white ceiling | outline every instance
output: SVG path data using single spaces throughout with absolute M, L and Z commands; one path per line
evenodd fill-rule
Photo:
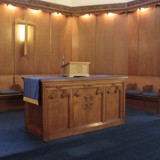
M 44 1 L 52 3 L 60 4 L 72 7 L 81 6 L 93 5 L 108 4 L 119 3 L 123 3 L 131 1 L 134 1 L 132 0 L 42 0 L 40 1 Z

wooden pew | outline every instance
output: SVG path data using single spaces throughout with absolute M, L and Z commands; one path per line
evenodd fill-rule
M 127 92 L 126 90 L 126 107 L 138 109 L 148 112 L 155 113 L 160 113 L 160 92 L 154 92 L 147 90 L 145 90 L 145 87 L 148 87 L 148 85 L 146 85 L 143 87 L 143 91 L 138 90 L 134 89 L 133 92 Z
M 0 112 L 8 111 L 19 110 L 24 109 L 23 94 L 21 93 L 18 93 L 14 94 L 0 94 Z
M 23 94 L 23 90 L 22 85 L 20 85 L 21 80 L 21 76 L 9 75 L 0 75 L 0 112 L 9 111 L 24 109 Z

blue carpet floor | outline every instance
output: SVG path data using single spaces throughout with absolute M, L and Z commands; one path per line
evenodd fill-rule
M 122 125 L 87 133 L 49 141 L 48 142 L 44 142 L 27 133 L 24 128 L 24 112 L 22 111 L 9 112 L 5 113 L 0 113 L 0 160 L 21 160 L 19 159 L 28 160 L 160 160 L 160 115 L 153 114 L 135 110 L 131 109 L 127 109 L 126 114 L 126 123 Z

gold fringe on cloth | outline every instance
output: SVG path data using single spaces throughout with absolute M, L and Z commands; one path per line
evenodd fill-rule
M 23 97 L 23 100 L 30 103 L 34 104 L 38 106 L 38 100 L 32 99 L 27 97 Z

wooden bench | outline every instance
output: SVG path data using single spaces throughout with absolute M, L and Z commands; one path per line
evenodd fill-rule
M 21 93 L 6 93 L 8 94 L 4 93 L 6 94 L 1 93 L 0 96 L 0 112 L 8 111 L 19 110 L 24 109 L 23 94 Z
M 155 113 L 160 113 L 160 92 L 148 92 L 137 90 L 132 90 L 131 92 L 127 91 L 129 92 L 126 91 L 126 107 L 138 109 L 148 112 Z
M 0 75 L 0 90 L 6 91 L 11 90 L 15 90 L 20 92 L 15 94 L 10 93 L 4 94 L 0 93 L 0 112 L 3 111 L 10 111 L 15 110 L 24 109 L 23 94 L 23 86 L 24 86 L 22 77 L 27 76 L 34 76 L 32 75 Z M 47 76 L 45 75 L 36 75 L 39 76 Z

